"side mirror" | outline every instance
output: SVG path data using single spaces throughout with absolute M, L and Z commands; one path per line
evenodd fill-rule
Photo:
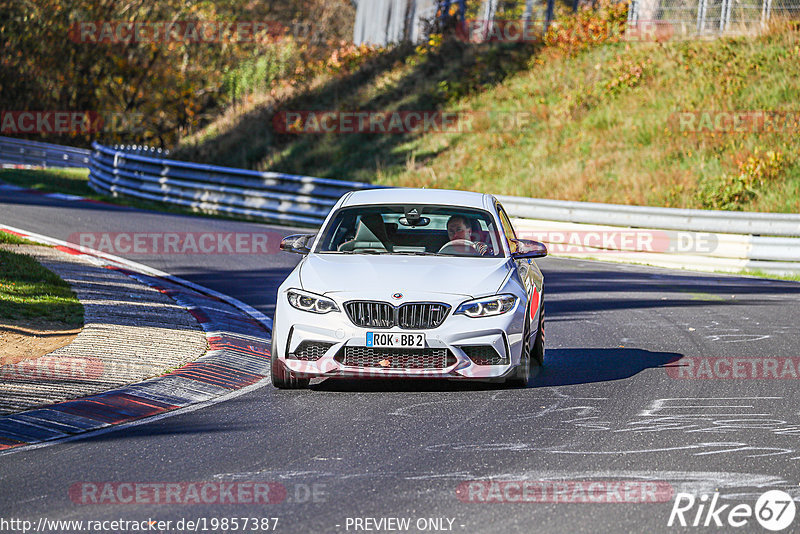
M 547 256 L 547 248 L 543 243 L 536 241 L 519 239 L 517 240 L 512 240 L 517 246 L 517 251 L 511 255 L 513 259 L 534 258 L 539 258 Z
M 308 254 L 310 251 L 310 247 L 317 234 L 297 234 L 288 236 L 282 239 L 279 246 L 280 250 L 300 254 Z

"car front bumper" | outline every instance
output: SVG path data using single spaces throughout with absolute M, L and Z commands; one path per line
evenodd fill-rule
M 493 317 L 471 318 L 461 315 L 453 315 L 452 309 L 441 326 L 427 330 L 407 330 L 396 327 L 388 329 L 363 328 L 355 326 L 343 311 L 319 315 L 294 309 L 284 301 L 277 307 L 273 335 L 273 357 L 281 358 L 288 370 L 298 378 L 348 377 L 353 378 L 441 378 L 482 380 L 499 379 L 509 374 L 519 363 L 523 339 L 525 307 L 518 302 L 514 309 L 500 316 Z M 407 366 L 400 367 L 360 366 L 345 365 L 341 360 L 345 347 L 366 347 L 367 332 L 381 332 L 402 334 L 421 333 L 426 334 L 426 348 L 449 350 L 449 363 L 445 366 L 430 368 Z M 479 365 L 468 356 L 462 347 L 491 346 L 506 363 L 498 365 Z M 317 360 L 303 360 L 290 357 L 304 342 L 332 344 Z

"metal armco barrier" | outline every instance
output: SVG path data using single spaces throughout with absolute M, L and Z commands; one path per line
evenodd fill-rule
M 665 208 L 564 201 L 503 196 L 497 196 L 511 216 L 519 218 L 520 224 L 530 231 L 534 230 L 532 219 L 537 221 L 538 228 L 547 227 L 549 222 L 570 223 L 567 230 L 583 234 L 589 231 L 611 232 L 620 227 L 681 232 L 680 236 L 673 235 L 674 240 L 683 239 L 695 243 L 708 238 L 717 244 L 707 250 L 677 248 L 653 253 L 646 250 L 634 251 L 623 251 L 623 257 L 616 256 L 608 250 L 566 254 L 570 256 L 600 258 L 615 261 L 630 261 L 673 267 L 679 264 L 685 268 L 732 271 L 757 270 L 774 274 L 800 274 L 800 215 Z
M 539 239 L 547 242 L 556 256 L 584 257 L 683 268 L 717 271 L 759 270 L 774 274 L 800 274 L 800 215 L 711 211 L 631 206 L 499 196 L 523 237 L 547 233 Z M 90 185 L 95 191 L 112 196 L 122 195 L 180 205 L 210 213 L 237 215 L 264 221 L 312 226 L 320 225 L 338 198 L 348 191 L 379 187 L 370 184 L 223 167 L 165 159 L 155 151 L 138 147 L 111 148 L 94 142 L 90 160 Z M 607 237 L 627 228 L 650 232 L 669 246 L 653 249 L 615 245 L 584 246 L 576 251 L 567 246 L 574 237 L 599 232 Z M 36 157 L 47 160 L 49 156 L 31 154 L 32 142 L 20 141 L 26 150 L 27 165 Z M 52 154 L 63 154 L 80 149 L 35 143 L 52 147 Z M 4 154 L 15 140 L 0 137 L 0 150 Z
M 272 222 L 317 226 L 321 224 L 336 201 L 348 191 L 375 188 L 370 184 L 292 175 L 272 172 L 262 172 L 159 158 L 93 143 L 93 152 L 91 158 L 89 184 L 95 191 L 114 196 L 118 194 L 181 205 L 210 213 L 234 215 Z
M 800 215 L 790 214 L 759 213 L 667 208 L 539 199 L 505 196 L 497 196 L 509 213 L 517 217 L 592 224 L 673 230 L 688 230 L 692 231 L 794 237 L 800 237 Z
M 800 238 L 765 237 L 750 235 L 704 232 L 689 230 L 666 230 L 650 227 L 639 228 L 585 224 L 522 218 L 514 218 L 514 226 L 521 238 L 538 240 L 547 244 L 551 254 L 555 256 L 596 259 L 619 262 L 638 263 L 673 268 L 733 272 L 757 270 L 772 274 L 800 274 Z
M 72 147 L 0 136 L 0 163 L 8 165 L 27 165 L 47 167 L 89 167 L 91 150 Z

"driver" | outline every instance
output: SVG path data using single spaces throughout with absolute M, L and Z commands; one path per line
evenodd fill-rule
M 484 255 L 489 247 L 484 243 L 476 240 L 480 238 L 473 235 L 472 227 L 467 217 L 460 215 L 453 215 L 448 219 L 447 226 L 448 236 L 450 241 L 461 240 L 469 241 L 479 254 Z

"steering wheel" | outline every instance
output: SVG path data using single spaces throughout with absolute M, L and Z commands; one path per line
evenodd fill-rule
M 465 239 L 456 239 L 445 244 L 439 249 L 438 253 L 442 254 L 443 253 L 463 255 L 470 255 L 474 256 L 480 254 L 476 248 L 476 243 Z

